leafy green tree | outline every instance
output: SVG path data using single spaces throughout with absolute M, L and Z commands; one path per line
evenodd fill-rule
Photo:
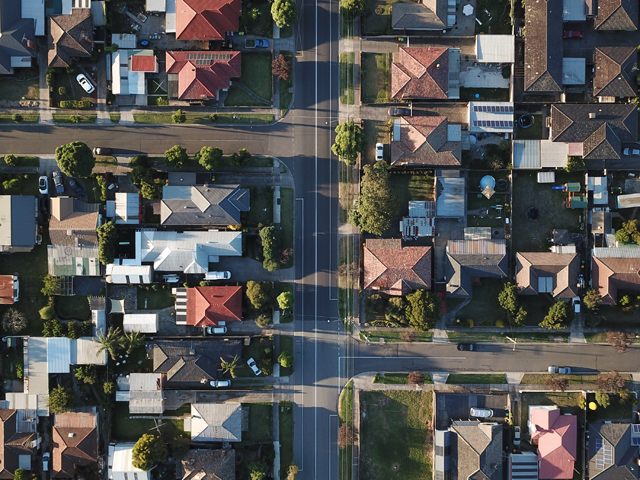
M 577 156 L 568 157 L 567 165 L 565 168 L 565 172 L 573 172 L 577 171 L 584 170 L 585 166 L 584 158 Z
M 267 465 L 259 461 L 255 461 L 249 464 L 249 468 L 250 476 L 251 480 L 262 480 L 266 478 L 268 471 Z
M 154 182 L 148 183 L 143 181 L 140 191 L 143 198 L 151 200 L 159 197 L 161 190 L 161 186 Z
M 420 289 L 407 295 L 406 298 L 408 302 L 406 309 L 406 315 L 410 326 L 416 330 L 425 331 L 435 326 L 436 321 L 440 318 L 441 306 L 441 300 L 435 293 Z
M 615 236 L 616 241 L 622 244 L 627 244 L 631 243 L 640 244 L 640 237 L 639 224 L 638 220 L 634 219 L 623 223 L 622 228 L 616 231 Z
M 131 332 L 124 332 L 122 339 L 122 344 L 125 349 L 126 354 L 130 354 L 135 350 L 145 344 L 146 340 L 144 335 L 137 331 Z
M 4 181 L 2 183 L 4 190 L 13 190 L 18 189 L 18 188 L 20 184 L 20 180 L 16 178 L 12 179 L 11 179 Z
M 255 310 L 262 310 L 270 306 L 273 298 L 271 283 L 263 282 L 248 281 L 246 287 L 246 295 Z
M 365 0 L 341 0 L 340 4 L 341 10 L 345 13 L 355 16 L 359 16 L 363 15 L 366 11 L 366 4 Z
M 602 299 L 597 290 L 593 289 L 588 289 L 583 298 L 583 305 L 590 310 L 596 310 L 601 303 Z
M 30 480 L 30 476 L 26 469 L 20 468 L 19 468 L 15 470 L 14 475 L 14 480 Z
M 365 165 L 364 169 L 364 175 L 361 181 L 361 192 L 357 207 L 357 225 L 364 231 L 380 236 L 391 226 L 391 222 L 397 211 L 396 197 L 390 186 L 390 180 L 388 166 L 385 161 L 380 161 L 373 165 Z
M 267 328 L 270 323 L 271 323 L 271 319 L 268 315 L 262 314 L 257 317 L 255 321 L 258 326 L 262 328 Z
M 512 282 L 507 282 L 503 287 L 502 291 L 499 293 L 498 300 L 500 307 L 507 311 L 510 318 L 516 315 L 519 307 L 518 302 L 517 295 L 518 291 L 517 286 L 511 283 Z
M 290 26 L 294 23 L 297 17 L 297 10 L 296 3 L 292 0 L 274 0 L 271 7 L 271 14 L 274 21 L 279 28 L 282 28 Z
M 610 395 L 602 391 L 598 390 L 595 394 L 595 399 L 598 405 L 599 405 L 603 408 L 607 408 L 610 404 Z
M 52 414 L 72 411 L 75 406 L 76 400 L 75 394 L 71 388 L 67 388 L 59 385 L 49 393 L 48 407 Z
M 518 311 L 514 317 L 513 316 L 513 320 L 514 324 L 520 327 L 525 326 L 528 313 L 523 307 L 519 307 Z
M 203 146 L 200 151 L 196 155 L 196 159 L 201 166 L 210 171 L 215 171 L 219 169 L 222 162 L 223 151 L 219 148 L 212 147 L 208 146 Z
M 561 301 L 559 301 L 553 304 L 547 314 L 539 325 L 541 327 L 546 328 L 549 330 L 557 329 L 561 329 L 566 327 L 565 321 L 567 320 L 568 314 L 568 309 L 567 304 Z
M 12 167 L 18 165 L 18 160 L 16 156 L 12 154 L 6 154 L 4 158 L 5 164 Z
M 109 395 L 115 393 L 117 390 L 117 386 L 115 382 L 105 382 L 103 385 L 103 389 L 105 394 Z
M 59 277 L 54 277 L 47 274 L 43 279 L 44 286 L 41 290 L 41 293 L 46 296 L 60 295 L 61 281 Z
M 110 221 L 97 228 L 98 239 L 99 243 L 99 259 L 101 263 L 105 265 L 113 263 L 115 255 L 115 243 L 117 235 L 115 224 L 111 221 Z
M 289 291 L 281 292 L 277 299 L 278 305 L 281 310 L 289 310 L 293 309 L 294 303 L 294 296 L 293 292 Z
M 627 244 L 631 243 L 631 238 L 627 232 L 623 229 L 620 229 L 615 232 L 615 239 L 618 243 L 623 244 Z
M 144 166 L 140 165 L 133 168 L 129 175 L 131 180 L 135 185 L 139 186 L 144 183 L 152 183 L 153 181 L 155 170 Z
M 161 437 L 155 435 L 143 434 L 141 438 L 136 443 L 132 452 L 132 465 L 144 471 L 148 471 L 156 465 L 157 463 L 166 461 L 168 455 L 167 446 Z
M 332 147 L 332 151 L 335 155 L 344 160 L 347 165 L 355 165 L 359 153 L 363 151 L 365 143 L 365 138 L 362 129 L 352 121 L 348 121 L 340 124 L 335 128 L 336 136 L 335 141 Z
M 66 336 L 71 339 L 76 339 L 80 336 L 78 330 L 78 322 L 73 321 L 69 321 L 67 324 L 67 334 Z
M 107 334 L 101 334 L 94 338 L 94 341 L 99 343 L 98 354 L 106 350 L 114 361 L 122 350 L 123 344 L 122 330 L 118 327 L 108 329 Z
M 274 259 L 265 259 L 263 262 L 263 268 L 269 272 L 271 272 L 275 271 L 279 269 L 279 263 Z
M 171 450 L 174 458 L 180 460 L 189 452 L 191 443 L 190 439 L 182 436 L 174 438 L 171 444 Z
M 66 336 L 66 330 L 65 325 L 56 319 L 52 319 L 44 322 L 43 327 L 43 337 L 62 337 Z
M 638 400 L 634 394 L 634 392 L 628 389 L 621 389 L 618 393 L 619 396 L 621 401 L 632 405 L 636 405 L 638 402 Z
M 235 355 L 232 360 L 226 360 L 222 357 L 220 357 L 221 365 L 222 370 L 223 368 L 223 373 L 229 373 L 232 378 L 236 378 L 236 370 L 239 366 L 239 362 L 238 355 Z
M 403 297 L 391 297 L 388 302 L 385 311 L 385 321 L 399 325 L 407 325 L 406 311 L 407 303 Z
M 274 225 L 263 227 L 260 231 L 260 236 L 263 249 L 263 254 L 265 259 L 275 259 L 279 256 L 280 252 L 280 234 L 279 230 Z
M 230 164 L 237 167 L 244 166 L 252 159 L 252 155 L 244 147 L 237 152 L 234 152 L 230 157 Z
M 68 144 L 57 147 L 55 153 L 55 157 L 59 167 L 62 172 L 71 177 L 75 177 L 86 178 L 90 176 L 95 164 L 95 159 L 91 150 L 85 143 L 79 141 L 75 141 Z
M 175 145 L 165 152 L 165 156 L 168 164 L 173 167 L 177 169 L 183 169 L 184 165 L 188 160 L 188 155 L 186 149 L 179 145 Z
M 39 310 L 39 312 L 40 318 L 44 320 L 49 320 L 54 318 L 56 313 L 54 307 L 50 306 L 46 306 Z
M 94 365 L 80 365 L 75 368 L 75 377 L 80 381 L 85 384 L 89 384 L 93 385 L 98 382 L 97 372 Z
M 186 116 L 184 112 L 183 113 L 181 109 L 179 109 L 172 115 L 172 119 L 173 123 L 184 123 L 186 120 Z
M 288 368 L 293 367 L 294 361 L 294 357 L 292 352 L 287 350 L 283 351 L 278 357 L 278 361 L 281 366 L 285 368 Z

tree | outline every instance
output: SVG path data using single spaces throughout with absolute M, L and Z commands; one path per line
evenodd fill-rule
M 144 183 L 152 183 L 153 181 L 155 170 L 145 166 L 139 165 L 132 169 L 129 175 L 131 180 L 135 185 L 139 186 Z
M 131 354 L 135 350 L 140 347 L 144 345 L 146 341 L 145 336 L 138 331 L 134 331 L 132 332 L 125 332 L 122 338 L 122 344 L 126 349 L 126 354 Z
M 25 316 L 21 312 L 16 309 L 12 307 L 5 312 L 2 317 L 2 327 L 5 333 L 14 334 L 19 332 L 25 329 L 27 325 L 27 321 Z
M 618 391 L 618 394 L 622 402 L 632 404 L 630 405 L 635 405 L 639 402 L 635 395 L 633 391 L 630 390 L 625 388 Z
M 249 464 L 249 468 L 250 476 L 251 480 L 262 480 L 267 477 L 268 470 L 267 465 L 259 461 L 255 461 Z
M 606 335 L 607 337 L 607 342 L 619 352 L 617 353 L 622 353 L 626 351 L 631 339 L 631 335 L 624 332 L 616 331 L 608 331 Z
M 553 390 L 558 390 L 564 392 L 569 385 L 567 377 L 558 377 L 554 376 L 548 378 L 545 382 L 546 386 L 547 386 Z
M 514 324 L 520 327 L 524 326 L 526 323 L 526 318 L 528 314 L 528 312 L 522 307 L 520 307 L 517 313 L 513 319 Z
M 91 150 L 85 143 L 79 141 L 75 141 L 68 144 L 57 147 L 55 153 L 55 157 L 59 167 L 62 172 L 71 177 L 75 177 L 86 178 L 90 176 L 95 164 L 95 159 Z
M 65 325 L 60 322 L 56 319 L 52 319 L 44 322 L 43 327 L 43 337 L 62 337 L 66 336 Z
M 257 317 L 255 321 L 258 326 L 262 328 L 267 328 L 270 323 L 271 323 L 271 319 L 268 315 L 262 314 Z
M 115 53 L 116 52 L 119 50 L 119 45 L 114 43 L 112 45 L 104 47 L 105 52 L 111 53 Z
M 623 244 L 627 244 L 631 243 L 640 244 L 640 237 L 639 224 L 638 220 L 634 219 L 623 223 L 622 228 L 617 230 L 615 234 L 615 238 L 617 242 Z
M 434 327 L 437 320 L 440 316 L 441 304 L 441 300 L 434 293 L 421 289 L 407 295 L 408 305 L 406 309 L 406 315 L 410 326 L 416 330 L 420 330 L 425 331 Z
M 223 151 L 219 148 L 212 147 L 208 146 L 203 146 L 200 151 L 196 155 L 196 159 L 201 166 L 210 171 L 214 171 L 218 170 L 222 162 Z
M 54 307 L 48 305 L 39 310 L 39 314 L 41 319 L 45 320 L 49 320 L 55 317 L 55 311 Z
M 623 377 L 615 371 L 612 371 L 607 374 L 603 374 L 598 376 L 596 380 L 596 385 L 598 389 L 606 393 L 612 394 L 616 394 L 625 387 L 625 381 Z
M 246 287 L 246 295 L 255 310 L 262 310 L 269 306 L 272 301 L 272 289 L 270 284 L 266 282 L 262 282 L 248 281 Z
M 405 314 L 407 303 L 403 297 L 391 297 L 388 302 L 385 311 L 385 321 L 399 325 L 406 325 L 407 321 L 406 314 Z
M 338 444 L 340 449 L 344 449 L 353 444 L 355 437 L 352 427 L 346 423 L 343 423 L 339 428 L 338 440 Z
M 585 169 L 585 163 L 583 158 L 578 156 L 568 156 L 567 166 L 565 167 L 565 171 L 570 173 L 571 172 L 579 171 Z
M 294 303 L 294 296 L 293 292 L 289 291 L 284 291 L 277 297 L 277 301 L 280 309 L 283 310 L 289 310 L 293 309 Z
M 17 166 L 18 162 L 18 160 L 16 156 L 12 154 L 6 154 L 4 158 L 5 164 L 12 167 Z
M 148 183 L 143 181 L 140 191 L 143 198 L 151 200 L 157 198 L 160 194 L 161 190 L 161 186 L 154 182 Z
M 165 156 L 168 164 L 173 167 L 177 169 L 183 169 L 184 165 L 188 160 L 188 155 L 185 148 L 179 145 L 176 145 L 165 152 Z
M 271 7 L 271 14 L 274 21 L 279 28 L 287 27 L 291 25 L 295 22 L 297 15 L 297 10 L 296 3 L 292 0 L 274 0 Z
M 499 294 L 498 300 L 500 307 L 504 309 L 507 313 L 510 318 L 514 317 L 517 313 L 519 306 L 517 296 L 518 291 L 517 286 L 511 283 L 512 282 L 507 282 Z
M 289 368 L 293 367 L 294 361 L 294 357 L 291 351 L 286 350 L 282 352 L 281 352 L 279 356 L 278 357 L 278 361 L 281 366 L 285 368 Z
M 141 438 L 135 443 L 132 453 L 132 465 L 144 471 L 148 471 L 156 465 L 157 463 L 166 461 L 168 455 L 166 443 L 159 436 L 147 434 L 143 434 Z
M 359 16 L 363 15 L 366 11 L 366 4 L 365 0 L 341 0 L 340 4 L 341 10 L 346 13 L 354 16 Z
M 610 398 L 609 394 L 606 393 L 599 390 L 595 392 L 595 397 L 597 404 L 604 408 L 607 408 L 610 404 Z
M 75 368 L 75 377 L 80 381 L 85 384 L 96 384 L 98 380 L 97 373 L 95 366 L 91 365 L 80 365 Z
M 287 80 L 291 73 L 291 63 L 283 54 L 279 54 L 272 63 L 272 73 L 278 77 L 276 78 L 283 80 Z
M 356 226 L 358 226 L 364 231 L 380 236 L 391 226 L 391 221 L 395 216 L 397 209 L 396 198 L 391 188 L 389 174 L 388 166 L 385 161 L 380 161 L 373 165 L 365 165 L 364 170 L 364 175 L 361 181 L 361 193 L 356 207 L 357 211 L 356 218 L 351 217 L 350 221 L 357 220 Z
M 117 235 L 116 228 L 114 222 L 110 221 L 97 228 L 98 239 L 99 243 L 99 259 L 101 263 L 105 265 L 113 263 L 115 256 L 115 243 Z
M 181 111 L 183 110 L 179 109 L 172 115 L 172 119 L 173 123 L 184 123 L 186 120 L 186 115 Z
M 115 393 L 117 390 L 117 386 L 115 382 L 105 382 L 103 385 L 103 389 L 105 394 L 109 395 Z
M 236 373 L 235 371 L 238 366 L 239 359 L 237 354 L 231 361 L 226 360 L 222 357 L 220 357 L 221 365 L 222 370 L 223 368 L 223 373 L 229 373 L 232 378 L 236 378 Z
M 264 258 L 269 260 L 277 258 L 279 256 L 280 248 L 280 232 L 274 225 L 263 227 L 260 231 L 260 235 L 263 251 Z
M 287 475 L 286 480 L 295 480 L 296 475 L 298 474 L 299 469 L 296 464 L 291 464 L 288 469 L 287 471 Z
M 240 167 L 245 165 L 251 160 L 252 156 L 244 147 L 237 152 L 235 152 L 231 155 L 230 160 L 231 165 Z
M 565 322 L 567 318 L 568 314 L 568 309 L 567 304 L 561 301 L 559 301 L 552 305 L 547 314 L 539 325 L 541 327 L 547 328 L 548 330 L 559 329 L 565 328 Z
M 44 286 L 41 290 L 41 293 L 46 296 L 60 295 L 61 283 L 61 279 L 58 277 L 54 277 L 47 274 L 43 279 Z
M 79 332 L 78 331 L 78 322 L 74 321 L 69 321 L 67 324 L 67 337 L 74 340 L 79 338 L 80 336 Z
M 14 475 L 14 480 L 30 480 L 30 476 L 26 469 L 20 468 L 19 468 L 15 470 Z
M 415 371 L 408 374 L 407 381 L 409 385 L 423 385 L 424 383 L 424 379 L 422 375 L 419 371 Z
M 106 350 L 114 361 L 122 349 L 122 330 L 118 327 L 108 329 L 107 334 L 101 334 L 93 340 L 99 344 L 98 354 Z
M 75 394 L 71 388 L 67 388 L 59 385 L 49 393 L 49 399 L 47 404 L 51 413 L 65 413 L 73 410 L 76 400 Z
M 593 289 L 588 289 L 583 298 L 583 302 L 584 306 L 590 310 L 596 310 L 600 304 L 602 299 L 597 290 Z
M 623 229 L 620 229 L 615 232 L 615 241 L 621 244 L 627 244 L 631 243 L 631 239 L 628 233 Z
M 340 124 L 335 128 L 336 136 L 335 141 L 332 147 L 332 152 L 341 159 L 348 165 L 355 165 L 359 153 L 363 151 L 365 143 L 365 138 L 362 129 L 352 121 L 348 121 Z

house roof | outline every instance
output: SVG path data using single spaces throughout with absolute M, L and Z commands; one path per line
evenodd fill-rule
M 450 165 L 459 166 L 461 162 L 461 141 L 449 141 L 449 126 L 447 117 L 441 116 L 413 116 L 411 117 L 401 117 L 400 122 L 400 138 L 391 142 L 391 165 L 398 165 L 412 164 L 420 165 Z
M 392 28 L 398 30 L 442 30 L 447 28 L 447 0 L 425 0 L 421 3 L 407 3 L 399 2 L 394 5 L 392 11 Z
M 640 292 L 640 258 L 628 258 L 600 257 L 592 256 L 592 274 L 593 288 L 598 291 L 602 299 L 602 303 L 606 305 L 614 305 L 617 301 L 618 290 L 636 292 Z
M 52 67 L 67 67 L 71 65 L 76 57 L 90 57 L 93 50 L 93 26 L 91 16 L 91 10 L 83 8 L 74 8 L 69 15 L 49 15 L 48 42 L 48 65 Z
M 540 293 L 550 293 L 555 299 L 567 299 L 578 295 L 577 284 L 577 276 L 580 269 L 579 258 L 577 254 L 560 254 L 549 252 L 517 252 L 516 257 L 516 280 L 520 295 L 536 295 Z
M 593 96 L 632 97 L 638 96 L 637 79 L 636 81 L 638 64 L 636 47 L 616 46 L 618 47 L 595 47 L 596 62 L 595 69 L 595 76 L 593 82 Z
M 98 455 L 97 413 L 70 412 L 55 415 L 52 436 L 53 449 L 52 458 L 53 478 L 75 478 L 74 465 L 85 465 L 97 461 Z
M 22 18 L 21 13 L 22 0 L 0 0 L 0 74 L 11 74 L 15 72 L 12 63 L 12 58 L 20 58 L 29 57 L 29 63 L 24 66 L 31 67 L 31 58 L 36 56 L 35 24 L 33 18 Z
M 180 461 L 178 467 L 177 478 L 182 478 L 182 480 L 235 480 L 235 450 L 231 449 L 223 450 L 190 450 Z
M 413 246 L 403 246 L 401 239 L 367 239 L 364 250 L 364 288 L 379 290 L 390 295 L 403 295 L 418 289 L 431 289 L 432 261 L 431 247 Z
M 0 304 L 14 304 L 14 275 L 0 275 Z
M 539 479 L 572 479 L 576 457 L 577 419 L 576 415 L 561 415 L 559 408 L 546 409 L 531 407 L 531 415 L 530 422 L 536 431 L 532 435 L 532 441 L 538 445 L 539 472 Z
M 118 443 L 114 445 L 109 445 L 108 454 L 108 478 L 112 480 L 130 480 L 130 476 L 137 480 L 149 480 L 151 477 L 151 472 L 146 472 L 133 466 L 132 463 L 132 458 L 134 443 Z
M 478 421 L 452 421 L 451 431 L 455 433 L 457 441 L 453 442 L 452 455 L 457 461 L 458 478 L 463 479 L 492 480 L 502 480 L 502 426 L 497 423 L 482 423 Z
M 563 0 L 526 0 L 525 9 L 526 28 L 525 49 L 525 79 L 524 88 L 526 92 L 562 92 L 562 44 L 558 39 L 562 39 L 562 24 Z
M 195 99 L 200 100 L 204 97 L 216 99 L 218 90 L 228 88 L 232 78 L 240 77 L 241 71 L 241 52 L 211 52 L 187 51 L 166 51 L 166 70 L 168 74 L 178 74 L 178 99 Z
M 30 445 L 36 438 L 36 433 L 30 432 L 20 431 L 18 419 L 20 411 L 13 409 L 2 409 L 0 412 L 0 479 L 13 479 L 15 470 L 20 467 L 20 456 L 27 456 L 32 457 L 36 451 Z
M 235 287 L 231 286 L 209 286 L 207 287 L 196 287 L 187 289 L 187 325 L 198 327 L 217 325 L 221 322 L 238 321 L 242 321 L 242 288 L 239 286 Z
M 176 0 L 176 40 L 221 40 L 225 38 L 225 31 L 237 32 L 238 28 L 241 9 L 241 0 Z
M 632 31 L 638 29 L 638 19 L 639 9 L 637 0 L 598 0 L 598 7 L 597 14 L 595 18 L 594 28 L 597 30 L 615 30 Z
M 51 211 L 49 230 L 52 245 L 85 246 L 98 246 L 98 241 L 96 228 L 98 221 L 98 215 L 99 205 L 86 203 L 70 197 L 53 197 L 50 199 Z
M 449 91 L 449 58 L 448 47 L 401 47 L 398 53 L 394 55 L 391 71 L 391 96 L 395 99 L 447 99 Z
M 0 245 L 7 247 L 33 247 L 36 242 L 36 231 L 37 199 L 32 196 L 22 196 L 0 195 Z
M 157 68 L 157 60 L 155 55 L 141 55 L 135 54 L 131 56 L 131 71 L 136 72 L 155 72 Z
M 505 240 L 449 240 L 447 246 L 447 261 L 445 267 L 445 275 L 449 280 L 447 286 L 447 295 L 455 297 L 466 297 L 471 295 L 473 278 L 506 278 L 508 274 L 508 258 L 506 254 L 506 245 Z
M 236 442 L 242 440 L 242 408 L 240 403 L 212 403 L 208 404 L 191 404 L 191 437 L 192 441 L 205 442 Z
M 99 246 L 94 246 L 47 245 L 48 261 L 48 274 L 54 276 L 101 276 L 101 268 L 99 260 Z
M 590 478 L 602 480 L 637 480 L 639 467 L 637 462 L 638 452 L 638 445 L 632 445 L 631 438 L 631 425 L 627 423 L 589 423 L 589 452 L 588 457 Z
M 212 225 L 223 226 L 240 224 L 240 213 L 250 209 L 250 189 L 241 188 L 237 185 L 216 185 L 182 186 L 164 186 L 161 204 L 161 225 Z
M 597 159 L 601 160 L 621 158 L 621 144 L 638 140 L 638 118 L 635 104 L 554 104 L 551 108 L 551 140 L 556 142 L 575 143 L 583 143 L 583 158 L 588 159 Z

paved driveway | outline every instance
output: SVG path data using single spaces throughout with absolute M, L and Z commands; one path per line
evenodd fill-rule
M 470 408 L 475 407 L 492 409 L 494 413 L 493 421 L 498 421 L 504 418 L 506 412 L 505 408 L 508 404 L 508 395 L 504 394 L 486 394 L 464 393 L 438 393 L 436 396 L 436 405 L 437 411 L 436 428 L 442 429 L 450 426 L 452 420 L 473 420 L 469 415 Z

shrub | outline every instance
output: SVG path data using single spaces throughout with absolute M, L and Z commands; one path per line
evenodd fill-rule
M 424 379 L 419 371 L 415 371 L 408 374 L 408 384 L 411 385 L 423 385 L 424 383 Z
M 40 318 L 44 320 L 49 320 L 55 317 L 55 311 L 54 307 L 50 306 L 46 306 L 39 310 Z
M 22 122 L 23 118 L 23 117 L 21 114 L 15 113 L 12 115 L 12 119 L 15 123 L 19 123 Z
M 255 321 L 258 326 L 262 328 L 267 328 L 270 323 L 271 323 L 271 319 L 269 316 L 262 314 L 257 317 Z
M 282 352 L 281 353 L 278 358 L 278 361 L 282 367 L 287 368 L 293 367 L 294 361 L 293 353 L 292 352 L 287 350 Z
M 231 155 L 230 160 L 231 165 L 240 167 L 245 165 L 251 160 L 252 156 L 244 147 L 237 152 L 235 152 Z
M 67 95 L 67 88 L 64 86 L 60 86 L 58 89 L 58 93 L 60 96 Z
M 3 188 L 6 190 L 16 189 L 18 188 L 20 183 L 19 179 L 10 179 L 12 180 L 7 180 L 3 182 Z
M 91 103 L 90 101 L 82 100 L 65 100 L 60 102 L 60 107 L 63 108 L 67 108 L 86 109 L 91 107 Z
M 55 84 L 55 76 L 53 72 L 47 72 L 46 76 L 46 80 L 47 86 L 51 89 L 53 89 Z
M 467 319 L 468 328 L 474 328 L 474 321 L 471 319 Z
M 186 116 L 184 112 L 183 113 L 181 109 L 179 109 L 172 115 L 172 119 L 173 123 L 184 123 L 186 120 Z
M 17 166 L 18 162 L 18 160 L 16 156 L 12 154 L 7 154 L 4 158 L 5 164 L 9 166 Z
M 163 97 L 158 97 L 156 103 L 159 106 L 167 106 L 168 104 L 168 99 L 166 99 Z
M 505 326 L 504 321 L 500 319 L 499 319 L 495 321 L 495 326 L 499 328 L 504 328 Z
M 339 428 L 338 443 L 340 449 L 344 449 L 353 444 L 355 438 L 353 430 L 347 423 L 343 423 Z
M 22 363 L 18 363 L 17 365 L 16 363 L 16 376 L 18 379 L 22 379 L 24 375 L 24 367 Z

